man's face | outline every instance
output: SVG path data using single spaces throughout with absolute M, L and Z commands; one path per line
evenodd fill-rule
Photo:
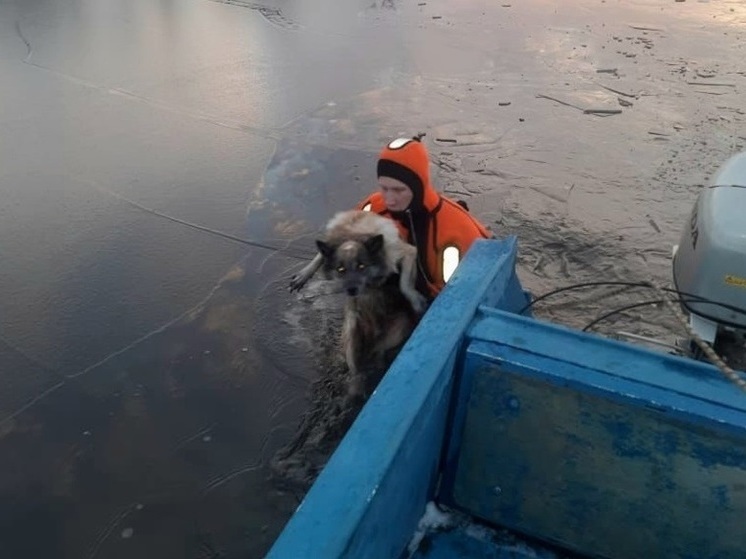
M 396 179 L 389 177 L 382 176 L 378 178 L 378 185 L 384 198 L 386 206 L 389 211 L 401 212 L 408 208 L 413 198 L 413 193 L 407 185 Z

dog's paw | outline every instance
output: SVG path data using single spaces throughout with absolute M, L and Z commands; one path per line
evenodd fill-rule
M 360 400 L 365 401 L 369 395 L 366 386 L 365 378 L 361 375 L 354 375 L 349 381 L 347 392 L 347 399 L 353 401 Z
M 308 280 L 309 279 L 302 274 L 297 274 L 292 276 L 289 283 L 289 288 L 290 292 L 298 291 L 304 287 Z
M 426 298 L 417 292 L 413 297 L 410 298 L 410 303 L 414 311 L 419 315 L 424 314 L 428 306 L 428 302 Z
M 344 410 L 358 410 L 364 406 L 369 396 L 365 393 L 351 393 L 349 391 L 344 399 Z

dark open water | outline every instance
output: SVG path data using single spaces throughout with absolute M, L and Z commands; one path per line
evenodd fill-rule
M 288 137 L 290 122 L 303 122 L 315 109 L 380 85 L 408 61 L 400 55 L 400 34 L 390 14 L 367 2 L 285 2 L 274 5 L 235 1 L 1 0 L 0 17 L 0 558 L 259 557 L 267 549 L 296 505 L 296 496 L 278 491 L 267 480 L 267 463 L 275 450 L 289 440 L 306 405 L 307 384 L 314 372 L 307 341 L 294 339 L 285 315 L 293 303 L 284 288 L 286 276 L 312 246 L 307 235 L 323 222 L 331 210 L 352 203 L 366 188 L 360 181 L 360 167 L 373 162 L 368 152 L 325 149 L 322 138 Z M 143 207 L 233 235 L 281 247 L 298 236 L 295 248 L 276 253 L 230 241 L 150 214 Z

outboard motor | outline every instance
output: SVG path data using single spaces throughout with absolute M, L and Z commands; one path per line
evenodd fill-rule
M 679 244 L 674 247 L 673 266 L 673 279 L 676 289 L 690 295 L 680 295 L 683 308 L 689 315 L 690 326 L 702 339 L 714 345 L 725 333 L 742 341 L 746 330 L 746 314 L 733 309 L 746 309 L 746 151 L 730 158 L 721 168 L 708 186 L 701 191 L 688 221 L 682 233 Z M 704 300 L 721 303 L 732 308 L 709 303 Z

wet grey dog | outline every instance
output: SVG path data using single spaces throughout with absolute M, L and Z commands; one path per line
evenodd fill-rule
M 338 213 L 328 222 L 323 238 L 316 241 L 319 252 L 313 260 L 291 279 L 290 290 L 298 290 L 321 268 L 326 278 L 339 281 L 347 294 L 341 338 L 345 358 L 351 374 L 349 392 L 351 397 L 366 397 L 369 384 L 376 383 L 391 359 L 406 341 L 426 308 L 428 301 L 415 289 L 416 273 L 416 248 L 401 240 L 396 226 L 391 220 L 371 212 L 352 210 Z

